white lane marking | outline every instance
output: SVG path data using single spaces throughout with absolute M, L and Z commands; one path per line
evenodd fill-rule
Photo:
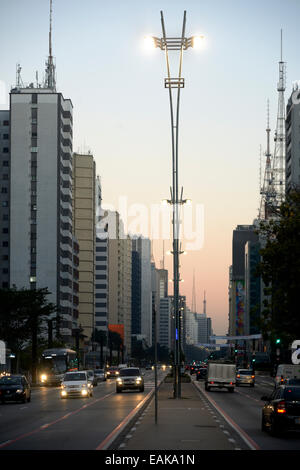
M 48 427 L 48 426 L 51 424 L 47 423 L 45 424 L 41 426 L 40 425 L 40 429 L 44 429 Z
M 11 442 L 11 440 L 7 440 L 7 441 L 0 443 L 0 447 L 1 446 L 5 444 L 9 444 L 7 443 Z

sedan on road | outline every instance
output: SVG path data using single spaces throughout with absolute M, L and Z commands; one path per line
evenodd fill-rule
M 120 374 L 116 381 L 116 392 L 119 393 L 126 389 L 133 390 L 139 390 L 140 392 L 144 392 L 144 380 L 140 371 L 138 368 L 125 368 L 120 370 Z
M 106 381 L 107 375 L 104 369 L 95 369 L 94 372 L 95 377 L 97 380 L 97 382 L 102 381 Z
M 253 370 L 245 369 L 239 369 L 237 370 L 236 379 L 236 386 L 238 386 L 244 384 L 251 386 L 249 387 L 254 387 L 255 383 L 255 376 Z
M 85 397 L 89 397 L 93 396 L 93 386 L 88 377 L 86 371 L 78 371 L 76 372 L 69 372 L 65 374 L 61 385 L 61 389 L 60 394 L 62 399 L 71 397 L 76 396 Z
M 204 380 L 206 377 L 207 373 L 207 369 L 205 368 L 199 368 L 196 373 L 196 379 L 197 381 L 202 380 Z
M 2 403 L 9 401 L 13 401 L 25 403 L 26 401 L 30 403 L 31 397 L 31 389 L 29 384 L 25 376 L 15 374 L 17 375 L 8 375 L 1 377 L 0 382 L 0 399 Z
M 118 374 L 120 373 L 118 367 L 114 366 L 112 366 L 107 369 L 107 378 L 114 378 L 120 375 Z
M 268 430 L 270 431 L 271 435 L 275 436 L 287 431 L 294 430 L 300 430 L 300 386 L 293 386 L 285 385 L 277 387 L 270 396 L 263 396 L 261 399 L 266 402 L 262 410 L 262 420 L 261 427 L 263 431 Z

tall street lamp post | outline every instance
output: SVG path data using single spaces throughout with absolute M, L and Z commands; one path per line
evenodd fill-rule
M 174 291 L 173 295 L 174 323 L 174 365 L 173 369 L 174 379 L 174 398 L 181 398 L 181 381 L 180 377 L 181 355 L 181 324 L 179 302 L 179 285 L 180 279 L 179 266 L 179 255 L 183 253 L 180 249 L 179 238 L 180 230 L 179 207 L 188 201 L 182 199 L 182 190 L 179 198 L 178 179 L 178 153 L 179 131 L 179 118 L 180 96 L 181 89 L 184 88 L 184 79 L 182 76 L 182 67 L 183 51 L 191 47 L 196 47 L 203 38 L 203 36 L 195 36 L 188 38 L 185 37 L 186 18 L 186 10 L 184 13 L 182 31 L 181 37 L 167 37 L 166 34 L 163 13 L 161 10 L 162 38 L 153 37 L 149 38 L 153 46 L 160 49 L 165 52 L 167 71 L 167 77 L 164 81 L 164 85 L 169 91 L 169 95 L 171 119 L 172 159 L 172 177 L 171 198 L 167 203 L 172 204 L 173 208 L 172 226 L 173 228 L 173 281 Z M 169 51 L 179 51 L 179 66 L 178 77 L 175 78 L 171 77 L 169 57 Z M 176 110 L 174 110 L 172 90 L 177 90 Z

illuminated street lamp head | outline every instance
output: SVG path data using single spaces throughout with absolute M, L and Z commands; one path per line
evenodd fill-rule
M 193 36 L 192 39 L 192 47 L 197 50 L 200 50 L 204 49 L 205 45 L 205 37 L 202 35 L 198 35 L 200 36 Z
M 147 51 L 155 50 L 156 46 L 155 42 L 154 37 L 150 36 L 146 36 L 145 38 L 144 36 L 144 49 Z

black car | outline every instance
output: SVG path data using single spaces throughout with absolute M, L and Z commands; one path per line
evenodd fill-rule
M 300 386 L 285 385 L 277 387 L 270 396 L 264 396 L 260 398 L 266 402 L 262 410 L 262 420 L 261 427 L 263 431 L 269 430 L 271 434 L 275 436 L 287 431 L 294 430 L 300 430 Z
M 207 374 L 207 369 L 205 368 L 199 368 L 196 373 L 196 380 L 198 381 L 202 379 L 205 379 Z
M 190 367 L 190 375 L 192 375 L 196 373 L 197 373 L 198 369 L 199 371 L 199 366 L 193 365 L 191 366 Z
M 0 378 L 0 401 L 3 403 L 7 401 L 14 401 L 23 403 L 30 402 L 31 398 L 31 389 L 29 383 L 24 375 L 8 375 Z

